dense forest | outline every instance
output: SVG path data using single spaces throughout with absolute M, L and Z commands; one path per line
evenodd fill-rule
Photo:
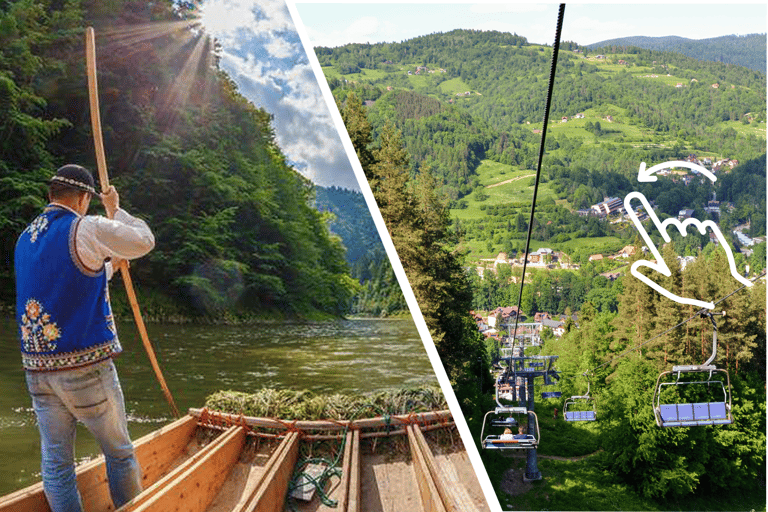
M 18 234 L 46 204 L 46 182 L 58 166 L 74 161 L 95 170 L 84 61 L 84 26 L 95 25 L 102 122 L 110 177 L 126 210 L 148 221 L 156 236 L 156 249 L 133 265 L 132 272 L 144 295 L 150 317 L 246 315 L 338 316 L 348 313 L 359 286 L 351 276 L 340 239 L 329 234 L 326 216 L 313 208 L 314 186 L 291 167 L 275 141 L 270 114 L 254 106 L 239 94 L 233 81 L 217 68 L 214 42 L 201 31 L 193 31 L 183 6 L 169 0 L 150 3 L 128 0 L 106 3 L 73 0 L 64 2 L 42 0 L 5 2 L 0 9 L 0 99 L 0 227 L 4 258 L 0 267 L 0 300 L 9 305 L 14 298 L 12 250 Z
M 733 424 L 727 427 L 662 428 L 656 427 L 651 406 L 657 376 L 673 364 L 702 364 L 712 351 L 712 327 L 709 319 L 696 317 L 694 308 L 673 304 L 633 277 L 627 276 L 620 280 L 615 290 L 618 308 L 600 311 L 587 301 L 579 313 L 579 329 L 573 329 L 560 339 L 552 337 L 545 344 L 545 353 L 559 355 L 558 366 L 562 372 L 561 387 L 564 396 L 584 393 L 585 380 L 577 377 L 588 370 L 592 376 L 591 396 L 596 397 L 600 446 L 605 452 L 595 463 L 641 495 L 663 503 L 695 494 L 710 497 L 737 489 L 753 494 L 755 482 L 765 482 L 766 419 L 765 392 L 765 284 L 763 280 L 717 304 L 717 309 L 726 311 L 726 317 L 717 317 L 718 337 L 717 367 L 729 370 L 733 392 Z M 711 251 L 684 271 L 675 269 L 662 285 L 686 296 L 724 298 L 738 287 L 731 277 L 723 254 Z M 681 401 L 695 400 L 696 386 L 690 386 Z M 671 247 L 664 254 L 672 258 Z
M 746 35 L 733 35 L 702 39 L 697 40 L 675 36 L 655 37 L 636 36 L 607 40 L 592 44 L 587 47 L 594 52 L 600 52 L 602 48 L 621 47 L 636 47 L 651 50 L 680 53 L 692 58 L 739 65 L 764 73 L 766 68 L 766 34 L 750 34 Z

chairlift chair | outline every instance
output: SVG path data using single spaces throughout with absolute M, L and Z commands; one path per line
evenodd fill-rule
M 563 408 L 563 414 L 566 421 L 596 421 L 596 403 L 594 398 L 590 396 L 590 383 L 588 379 L 588 389 L 586 395 L 576 396 L 572 396 L 565 401 Z M 585 372 L 584 376 L 587 376 Z
M 713 328 L 713 345 L 712 354 L 708 360 L 701 365 L 689 365 L 673 366 L 672 370 L 663 372 L 658 377 L 653 399 L 653 407 L 656 423 L 659 427 L 667 427 L 721 425 L 733 423 L 731 397 L 731 389 L 728 370 L 718 368 L 711 362 L 716 358 L 717 342 L 717 326 L 712 312 L 701 313 L 712 321 Z M 693 403 L 661 403 L 661 396 L 664 389 L 678 386 L 705 386 L 709 392 L 714 387 L 718 396 L 722 393 L 722 400 Z M 700 378 L 696 380 L 683 380 L 686 375 L 694 375 Z M 673 376 L 675 380 L 661 382 L 669 376 Z M 725 315 L 724 311 L 717 315 Z
M 540 438 L 540 431 L 536 414 L 524 407 L 499 407 L 489 412 L 484 416 L 483 425 L 481 432 L 481 444 L 484 449 L 502 450 L 523 449 L 532 449 L 538 446 Z M 534 417 L 535 427 L 535 435 L 531 434 L 490 434 L 486 437 L 484 432 L 488 417 L 491 413 L 497 416 L 508 416 L 504 419 L 491 419 L 491 426 L 511 428 L 511 425 L 520 423 L 510 415 L 516 414 L 520 415 L 523 414 Z

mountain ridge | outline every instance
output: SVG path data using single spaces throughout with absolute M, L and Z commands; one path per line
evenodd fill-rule
M 766 73 L 766 34 L 731 35 L 700 39 L 694 39 L 677 36 L 631 36 L 606 40 L 583 46 L 590 49 L 603 48 L 613 46 L 633 46 L 647 50 L 666 51 L 676 52 L 696 59 L 740 65 L 759 72 Z

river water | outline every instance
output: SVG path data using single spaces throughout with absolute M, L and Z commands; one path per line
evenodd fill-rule
M 320 393 L 338 392 L 367 393 L 385 389 L 438 383 L 413 321 L 408 319 L 357 319 L 309 324 L 291 323 L 257 324 L 238 326 L 217 326 L 150 324 L 147 328 L 168 386 L 181 413 L 192 407 L 202 407 L 206 397 L 217 390 L 249 391 L 264 387 L 306 389 Z M 0 496 L 39 480 L 40 462 L 39 435 L 21 367 L 15 322 L 8 318 L 0 318 Z M 169 422 L 172 416 L 133 324 L 118 324 L 118 330 L 125 352 L 115 360 L 125 396 L 131 436 L 135 439 Z M 78 460 L 85 460 L 100 452 L 88 431 L 78 426 L 76 453 Z

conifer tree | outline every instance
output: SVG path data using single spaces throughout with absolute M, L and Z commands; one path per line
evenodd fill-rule
M 411 180 L 409 157 L 404 148 L 400 132 L 389 122 L 381 131 L 379 148 L 373 151 L 374 162 L 370 167 L 370 183 L 378 205 L 443 364 L 466 415 L 473 415 L 479 412 L 478 380 L 490 384 L 489 361 L 482 339 L 469 312 L 472 307 L 472 294 L 468 279 L 457 256 L 450 248 L 452 235 L 446 205 L 435 193 L 436 180 L 425 169 L 417 180 Z M 365 136 L 353 133 L 355 129 L 369 130 L 355 102 L 347 102 L 343 119 L 354 119 L 355 123 L 347 126 L 351 139 L 360 142 L 367 140 Z M 358 154 L 365 154 L 364 148 L 356 148 Z

